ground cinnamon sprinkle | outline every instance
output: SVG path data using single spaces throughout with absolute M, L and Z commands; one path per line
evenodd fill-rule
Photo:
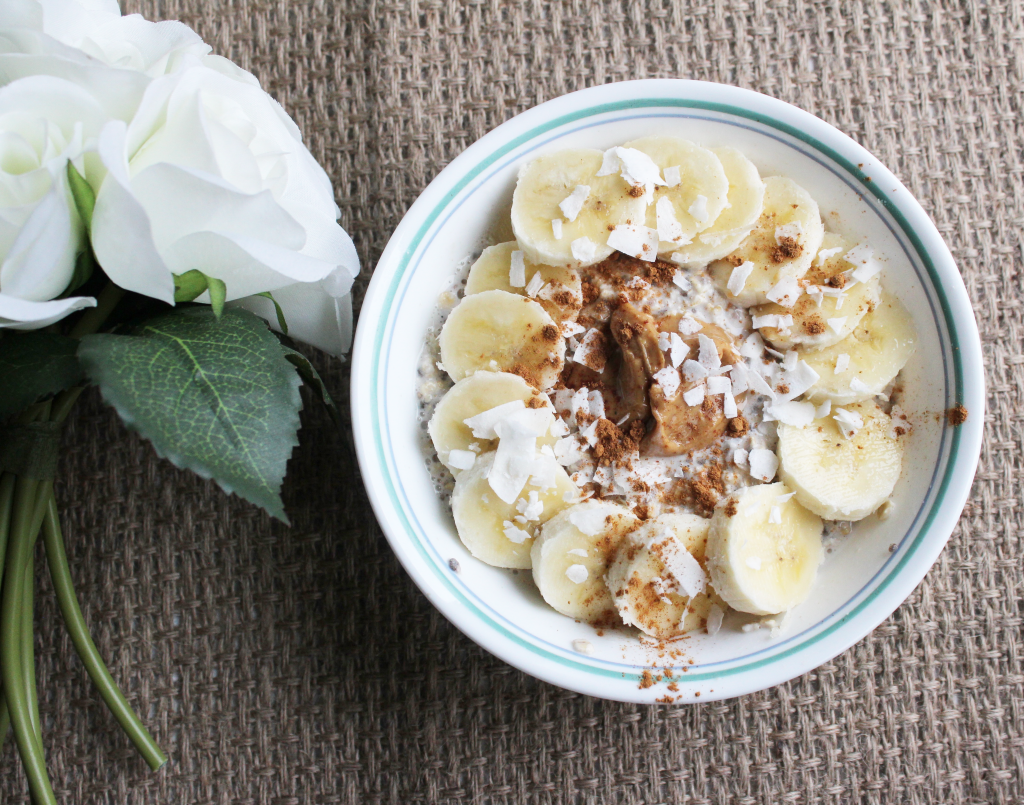
M 806 322 L 805 323 L 804 327 L 807 332 L 812 335 L 819 335 L 825 332 L 825 324 L 819 319 L 811 319 Z
M 676 272 L 679 270 L 677 266 L 661 261 L 656 261 L 646 265 L 646 274 L 652 283 L 667 283 L 672 282 Z
M 958 403 L 946 411 L 946 415 L 948 423 L 953 426 L 958 426 L 964 423 L 968 416 L 968 410 L 960 403 Z
M 526 407 L 532 409 L 537 409 L 545 407 L 549 404 L 547 399 L 539 396 L 535 396 L 527 400 Z
M 827 280 L 827 284 L 831 287 L 841 289 L 845 287 L 847 283 L 847 279 L 846 274 L 840 273 L 831 277 Z
M 598 298 L 600 292 L 597 286 L 587 280 L 582 283 L 583 306 L 588 305 Z
M 705 509 L 713 509 L 724 492 L 724 486 L 721 466 L 713 465 L 700 473 L 692 483 L 693 488 L 698 504 Z
M 649 670 L 644 670 L 641 676 L 641 679 L 639 685 L 639 689 L 646 689 L 651 687 L 655 684 L 654 679 Z
M 780 263 L 785 260 L 794 258 L 800 255 L 803 249 L 803 245 L 797 240 L 791 237 L 782 237 L 770 253 L 771 260 L 776 263 Z
M 529 384 L 535 388 L 540 388 L 541 384 L 535 373 L 528 367 L 524 364 L 520 362 L 510 367 L 509 372 L 521 377 Z
M 738 510 L 738 507 L 735 499 L 730 498 L 727 502 L 724 508 L 723 512 L 727 517 L 731 517 L 735 516 Z
M 634 198 L 638 198 L 643 195 L 645 191 L 643 185 L 631 185 L 627 192 L 630 197 Z
M 747 433 L 749 429 L 749 424 L 745 418 L 741 416 L 738 416 L 728 421 L 727 428 L 730 434 L 737 436 Z
M 542 337 L 546 342 L 553 343 L 557 341 L 559 337 L 559 329 L 554 325 L 545 325 L 542 329 L 541 333 Z

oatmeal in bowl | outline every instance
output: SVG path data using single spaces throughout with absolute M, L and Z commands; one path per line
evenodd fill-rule
M 353 354 L 352 415 L 361 473 L 383 533 L 415 583 L 454 624 L 497 656 L 542 679 L 590 695 L 644 703 L 701 701 L 746 694 L 807 672 L 859 640 L 899 606 L 934 561 L 959 517 L 978 456 L 984 410 L 980 349 L 967 295 L 941 238 L 911 195 L 874 157 L 830 126 L 786 104 L 737 88 L 682 81 L 643 81 L 597 87 L 560 98 L 504 123 L 452 161 L 408 211 L 379 261 L 361 310 Z
M 569 149 L 543 154 L 520 167 L 509 216 L 516 240 L 488 246 L 452 284 L 461 286 L 457 304 L 439 315 L 440 326 L 424 350 L 420 392 L 439 494 L 450 503 L 459 537 L 475 559 L 500 568 L 528 569 L 544 601 L 561 614 L 601 629 L 633 629 L 661 641 L 694 632 L 717 633 L 729 611 L 777 619 L 804 602 L 815 582 L 826 538 L 849 534 L 852 524 L 886 507 L 901 472 L 903 446 L 912 426 L 899 405 L 902 369 L 915 350 L 916 333 L 906 309 L 885 289 L 884 264 L 869 241 L 855 243 L 826 228 L 814 197 L 789 176 L 762 176 L 752 161 L 735 147 L 706 148 L 680 136 L 661 134 L 606 149 Z

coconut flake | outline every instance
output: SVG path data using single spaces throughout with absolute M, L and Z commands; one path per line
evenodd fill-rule
M 690 383 L 696 382 L 702 380 L 708 376 L 707 369 L 700 363 L 691 359 L 683 361 L 683 376 L 686 381 Z
M 740 354 L 749 359 L 761 359 L 765 347 L 764 340 L 760 334 L 755 332 L 750 334 L 741 344 L 739 350 Z
M 765 379 L 756 370 L 752 370 L 747 373 L 747 379 L 750 389 L 755 393 L 775 399 L 776 395 L 774 390 L 770 387 Z
M 866 243 L 862 243 L 849 250 L 845 256 L 845 260 L 856 268 L 849 275 L 858 282 L 866 282 L 880 272 L 884 266 L 874 257 L 874 251 Z
M 666 186 L 671 188 L 677 186 L 681 183 L 681 178 L 680 165 L 665 167 L 662 172 L 665 180 Z
M 680 271 L 676 271 L 673 276 L 673 283 L 684 292 L 687 292 L 692 289 L 692 284 L 686 276 Z
M 692 318 L 688 313 L 680 319 L 677 328 L 682 335 L 692 335 L 701 331 L 702 327 L 701 323 Z
M 549 431 L 554 437 L 562 437 L 567 436 L 570 432 L 569 426 L 560 418 L 556 417 L 552 425 L 550 426 Z
M 849 368 L 850 362 L 850 355 L 846 353 L 840 353 L 836 359 L 834 374 L 840 374 L 844 372 Z
M 838 247 L 824 249 L 820 249 L 816 257 L 816 263 L 820 266 L 824 264 L 828 259 L 841 253 L 844 251 L 844 247 L 840 246 Z
M 870 259 L 862 265 L 855 269 L 850 275 L 859 282 L 867 282 L 881 271 L 883 267 L 881 263 L 875 259 Z
M 768 409 L 769 413 L 778 421 L 791 426 L 803 427 L 809 425 L 815 418 L 816 409 L 813 403 L 789 401 L 776 401 Z
M 531 538 L 530 533 L 517 527 L 513 522 L 507 520 L 503 522 L 503 532 L 507 539 L 516 544 L 523 544 L 526 540 Z
M 729 377 L 725 376 L 716 376 L 714 377 L 709 377 L 707 381 L 707 394 L 712 395 L 731 393 L 731 381 Z
M 791 276 L 783 276 L 766 294 L 768 299 L 784 307 L 793 307 L 797 301 L 802 292 L 801 287 L 797 279 Z
M 595 536 L 604 530 L 609 511 L 607 506 L 596 505 L 583 507 L 574 507 L 569 513 L 569 522 L 586 536 Z
M 719 355 L 717 346 L 714 341 L 703 333 L 698 333 L 698 338 L 699 348 L 698 361 L 706 370 L 709 375 L 718 373 L 721 367 L 721 360 Z
M 509 283 L 511 287 L 520 288 L 526 285 L 526 273 L 525 261 L 523 251 L 516 250 L 511 253 L 511 259 L 509 275 Z
M 664 351 L 668 351 L 670 347 L 670 334 L 666 332 L 660 332 L 658 336 L 658 346 L 660 350 Z
M 760 557 L 750 555 L 744 561 L 745 565 L 752 570 L 759 571 L 763 565 Z M 768 522 L 773 522 L 770 518 Z M 777 507 L 774 507 L 777 511 Z
M 462 422 L 472 431 L 474 437 L 481 439 L 493 439 L 498 438 L 495 428 L 496 424 L 517 412 L 525 409 L 525 403 L 521 400 L 513 400 L 482 412 L 466 419 Z
M 678 371 L 674 368 L 666 367 L 653 374 L 652 378 L 661 388 L 667 400 L 674 399 L 678 392 L 680 384 L 680 377 Z
M 781 524 L 782 520 L 780 507 L 776 505 L 770 507 L 768 522 L 771 524 Z
M 533 276 L 526 286 L 525 291 L 528 297 L 535 298 L 541 290 L 545 286 L 543 278 L 539 269 Z
M 724 617 L 724 610 L 717 604 L 713 604 L 709 607 L 706 623 L 706 628 L 708 636 L 713 636 L 720 631 Z
M 654 263 L 658 253 L 659 235 L 657 230 L 638 224 L 617 225 L 608 237 L 607 243 L 610 247 L 635 258 Z
M 744 363 L 738 363 L 731 366 L 731 373 L 732 391 L 733 395 L 738 395 L 748 390 L 749 386 L 748 377 L 749 371 Z
M 745 467 L 748 463 L 749 451 L 743 448 L 739 448 L 735 450 L 732 461 L 739 467 Z
M 578 462 L 586 458 L 585 443 L 578 435 L 560 439 L 554 444 L 554 453 L 557 463 L 563 466 L 569 466 Z
M 561 240 L 563 233 L 563 223 L 561 219 L 557 218 L 551 221 L 552 231 L 553 237 L 557 240 Z
M 818 419 L 826 417 L 831 413 L 831 399 L 826 399 L 819 405 L 818 405 L 815 411 L 815 418 Z
M 684 361 L 689 353 L 690 348 L 677 333 L 673 332 L 668 334 L 669 338 L 669 343 L 670 357 L 673 368 L 678 368 L 680 364 Z
M 574 189 L 573 192 L 562 201 L 558 205 L 564 216 L 567 220 L 571 222 L 575 221 L 585 202 L 589 196 L 591 188 L 586 185 L 577 184 Z
M 538 521 L 544 510 L 544 504 L 539 498 L 539 493 L 535 490 L 531 490 L 528 495 L 528 498 L 520 498 L 516 503 L 516 510 L 528 521 Z
M 581 564 L 572 564 L 566 569 L 565 574 L 567 578 L 575 584 L 580 584 L 587 580 L 589 573 L 587 567 Z
M 580 431 L 580 435 L 585 439 L 590 447 L 594 447 L 597 443 L 598 439 L 596 434 L 596 430 L 600 420 L 596 419 Z
M 699 223 L 703 224 L 708 222 L 710 216 L 708 211 L 707 204 L 708 200 L 706 196 L 698 194 L 688 210 L 689 214 Z
M 723 394 L 723 413 L 725 417 L 730 419 L 738 416 L 738 407 L 734 396 L 730 389 Z
M 470 450 L 452 449 L 448 455 L 448 464 L 456 469 L 463 470 L 467 470 L 472 468 L 476 459 L 476 454 Z
M 703 401 L 705 396 L 705 387 L 703 383 L 690 389 L 683 394 L 684 401 L 687 405 L 692 407 L 700 405 Z
M 619 173 L 629 186 L 643 186 L 646 204 L 650 204 L 653 199 L 653 190 L 655 186 L 665 186 L 665 181 L 661 178 L 659 169 L 650 156 L 636 149 L 617 146 L 604 152 L 602 165 L 596 175 L 601 176 Z
M 597 390 L 593 390 L 588 393 L 588 400 L 590 413 L 597 418 L 603 418 L 605 415 L 605 408 L 602 391 Z
M 753 262 L 748 260 L 733 268 L 727 283 L 727 290 L 735 296 L 738 296 L 742 291 L 750 275 L 756 266 Z
M 832 330 L 838 334 L 840 333 L 848 318 L 849 317 L 843 317 L 835 317 L 826 319 L 827 324 Z
M 797 220 L 776 227 L 775 234 L 776 243 L 781 243 L 785 239 L 799 240 L 801 236 L 804 232 L 802 224 Z
M 794 369 L 784 373 L 784 381 L 790 390 L 783 397 L 788 400 L 796 399 L 812 387 L 821 378 L 805 361 L 800 360 Z
M 584 558 L 588 556 L 588 550 L 581 548 L 576 548 L 567 550 L 567 554 Z
M 707 574 L 697 561 L 675 537 L 659 543 L 661 549 L 660 554 L 666 571 L 680 594 L 691 598 L 704 592 L 708 582 Z
M 601 373 L 605 369 L 599 359 L 604 358 L 602 347 L 605 338 L 597 328 L 591 328 L 585 334 L 573 356 L 573 361 Z
M 792 371 L 796 369 L 799 358 L 799 355 L 795 349 L 789 349 L 783 356 L 783 366 L 786 371 Z
M 836 422 L 841 433 L 844 437 L 848 439 L 853 437 L 859 429 L 863 427 L 864 423 L 863 419 L 859 413 L 842 408 L 837 408 L 833 418 Z
M 570 245 L 572 255 L 574 259 L 582 263 L 590 263 L 594 261 L 597 255 L 597 244 L 588 237 L 584 236 L 572 241 Z
M 576 322 L 566 321 L 561 324 L 561 330 L 564 337 L 568 338 L 583 332 L 587 329 Z
M 755 448 L 749 452 L 749 458 L 750 472 L 752 476 L 764 482 L 769 482 L 774 478 L 778 468 L 778 459 L 774 452 L 761 448 Z
M 754 315 L 752 318 L 752 326 L 756 329 L 760 329 L 766 327 L 772 327 L 781 331 L 787 329 L 792 326 L 793 322 L 792 316 L 788 314 L 783 315 L 779 314 L 766 314 L 762 315 Z
M 691 240 L 686 237 L 682 226 L 676 217 L 674 208 L 670 199 L 666 196 L 662 196 L 656 203 L 656 223 L 658 235 L 661 241 L 671 242 L 680 245 L 687 245 Z

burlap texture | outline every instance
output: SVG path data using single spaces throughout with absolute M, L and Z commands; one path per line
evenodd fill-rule
M 91 627 L 115 674 L 173 759 L 160 774 L 149 773 L 95 695 L 58 620 L 48 579 L 41 574 L 37 650 L 49 767 L 61 802 L 301 805 L 444 802 L 775 803 L 1024 803 L 1024 670 L 1022 666 L 1021 497 L 1024 384 L 1022 254 L 1024 219 L 1024 5 L 1021 0 L 713 2 L 510 2 L 506 0 L 332 3 L 327 0 L 132 2 L 150 18 L 179 18 L 192 25 L 220 52 L 256 73 L 293 116 L 334 182 L 343 219 L 364 260 L 361 292 L 390 233 L 422 188 L 461 150 L 495 125 L 539 102 L 591 84 L 641 77 L 688 77 L 738 84 L 787 100 L 835 124 L 884 160 L 923 202 L 959 261 L 983 336 L 989 395 L 987 440 L 971 500 L 944 554 L 909 600 L 866 640 L 813 673 L 767 692 L 706 705 L 644 707 L 597 701 L 538 682 L 488 655 L 446 622 L 408 580 L 372 518 L 352 455 L 323 414 L 310 405 L 285 490 L 291 529 L 160 460 L 92 395 L 81 405 L 65 443 L 59 486 L 72 566 Z M 28 803 L 24 778 L 9 744 L 0 757 L 0 803 Z M 320 355 L 318 365 L 339 397 L 347 403 L 347 366 Z

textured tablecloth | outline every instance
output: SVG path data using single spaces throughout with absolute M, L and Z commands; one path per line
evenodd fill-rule
M 290 529 L 159 459 L 91 394 L 67 435 L 58 488 L 72 565 L 89 623 L 111 668 L 172 758 L 163 772 L 150 774 L 94 693 L 57 617 L 49 580 L 41 573 L 38 623 L 39 682 L 49 768 L 62 803 L 326 805 L 330 803 L 500 803 L 1024 802 L 1021 485 L 1024 448 L 1024 259 L 1024 4 L 1021 0 L 716 2 L 684 4 L 669 2 L 334 2 L 320 0 L 131 3 L 151 18 L 179 18 L 197 28 L 216 50 L 255 72 L 296 119 L 313 153 L 326 167 L 364 264 L 360 295 L 391 232 L 420 191 L 450 159 L 493 126 L 539 102 L 584 86 L 630 78 L 685 77 L 732 83 L 782 98 L 835 124 L 888 163 L 931 213 L 961 267 L 984 340 L 989 412 L 982 462 L 967 509 L 942 556 L 907 602 L 867 639 L 815 672 L 766 692 L 716 704 L 645 707 L 594 700 L 533 680 L 477 647 L 435 611 L 402 571 L 372 517 L 351 452 L 322 413 L 310 404 L 285 490 Z M 0 803 L 28 803 L 25 782 L 10 743 L 0 756 Z M 339 397 L 347 403 L 347 365 L 321 355 L 318 365 Z

